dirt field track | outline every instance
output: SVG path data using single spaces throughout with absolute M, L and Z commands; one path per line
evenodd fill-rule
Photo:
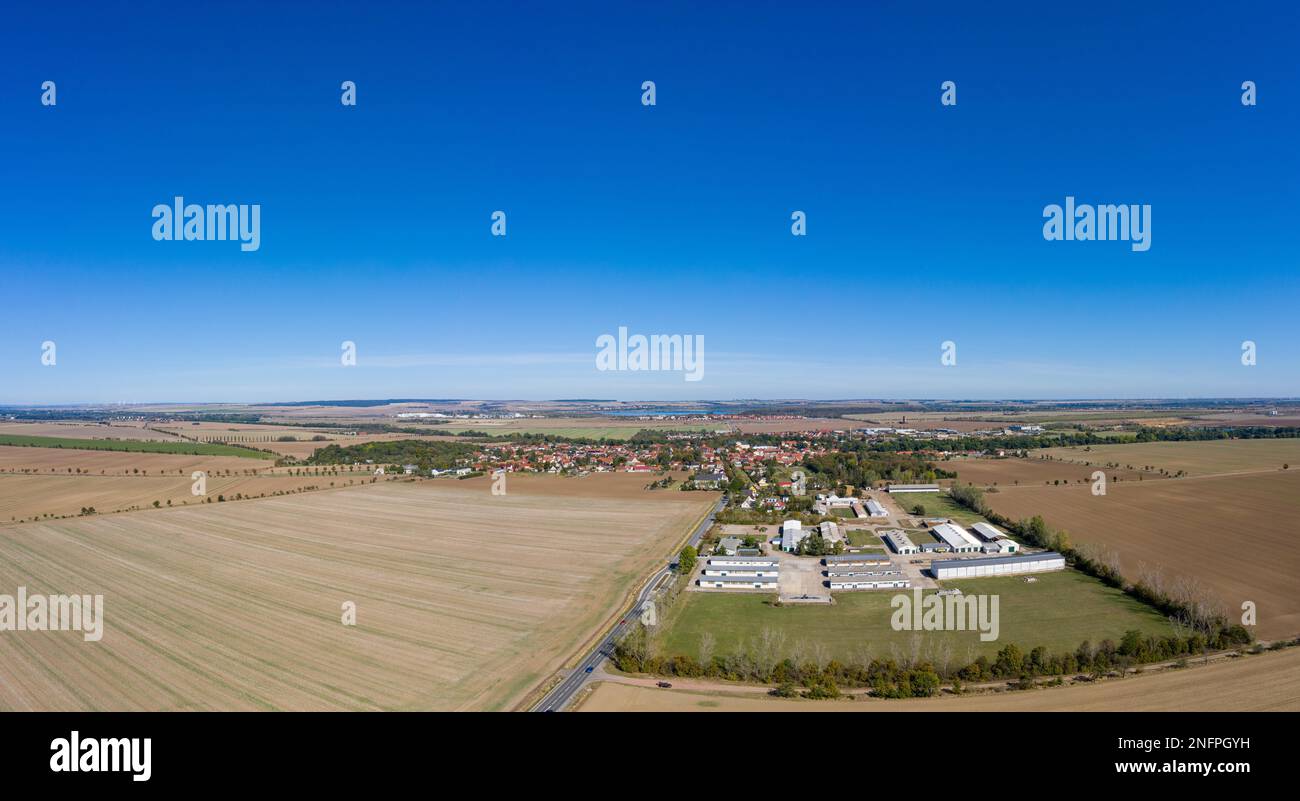
M 629 482 L 591 479 L 512 482 L 505 497 L 491 496 L 488 481 L 389 483 L 254 501 L 0 527 L 0 592 L 104 594 L 105 628 L 102 642 L 84 642 L 79 632 L 6 633 L 0 668 L 0 710 L 152 710 L 507 709 L 559 665 L 604 621 L 635 582 L 657 565 L 716 498 L 712 493 L 642 492 Z M 341 625 L 342 603 L 356 603 L 357 626 Z
M 1136 579 L 1143 565 L 1160 566 L 1167 578 L 1182 575 L 1198 578 L 1226 604 L 1230 613 L 1240 615 L 1243 601 L 1254 601 L 1258 610 L 1257 636 L 1268 639 L 1300 634 L 1300 594 L 1296 591 L 1300 570 L 1300 469 L 1252 474 L 1111 483 L 1105 496 L 1093 496 L 1088 485 L 1053 487 L 1011 487 L 985 497 L 995 511 L 1016 519 L 1041 514 L 1050 525 L 1067 530 L 1075 543 L 1098 543 L 1118 550 L 1124 575 Z
M 600 684 L 579 709 L 585 712 L 671 711 L 676 712 L 731 712 L 735 711 L 824 712 L 1099 711 L 1300 711 L 1300 649 L 1291 649 L 1183 669 L 1098 683 L 1028 691 L 930 699 L 810 701 L 660 689 L 606 682 Z

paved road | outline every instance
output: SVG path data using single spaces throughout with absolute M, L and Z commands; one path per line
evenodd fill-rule
M 639 622 L 641 605 L 651 594 L 662 579 L 671 572 L 671 562 L 660 568 L 644 585 L 631 609 L 591 651 L 587 653 L 571 674 L 552 690 L 533 708 L 534 712 L 562 711 L 592 678 L 588 668 L 593 671 L 612 654 L 615 642 Z M 717 504 L 687 541 L 690 545 L 698 547 L 700 540 L 713 524 L 716 514 L 723 508 L 723 499 Z

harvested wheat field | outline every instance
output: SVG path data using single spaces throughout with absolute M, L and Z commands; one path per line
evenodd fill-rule
M 1300 470 L 1254 474 L 1187 478 L 1111 484 L 1105 496 L 1092 496 L 1089 486 L 1013 487 L 985 496 L 994 511 L 1015 519 L 1041 514 L 1050 525 L 1068 531 L 1074 543 L 1093 543 L 1112 548 L 1119 553 L 1122 572 L 1132 580 L 1140 577 L 1145 567 L 1158 567 L 1165 578 L 1190 577 L 1198 580 L 1226 605 L 1228 613 L 1238 617 L 1243 601 L 1254 601 L 1258 610 L 1257 636 L 1267 640 L 1300 634 L 1300 594 L 1296 591 L 1300 570 Z
M 336 429 L 263 424 L 234 424 L 205 422 L 197 424 L 170 424 L 159 426 L 164 430 L 174 432 L 189 441 L 208 443 L 222 442 L 247 445 L 251 447 L 301 459 L 307 458 L 317 449 L 332 444 L 344 446 L 382 440 L 419 438 L 410 435 L 388 434 L 352 434 Z
M 585 485 L 587 494 L 558 494 L 517 482 L 504 497 L 492 496 L 486 483 L 401 481 L 256 501 L 0 527 L 0 586 L 6 593 L 25 585 L 31 593 L 103 593 L 105 622 L 102 642 L 86 643 L 78 632 L 7 634 L 0 669 L 0 710 L 304 710 L 507 709 L 553 671 L 616 611 L 635 583 L 663 560 L 716 499 L 712 493 L 605 493 L 601 480 L 555 480 L 555 486 Z M 341 624 L 342 604 L 356 603 L 356 626 Z
M 985 486 L 1041 485 L 1057 481 L 1063 483 L 1092 482 L 1091 474 L 1101 468 L 1061 461 L 1051 461 L 1029 458 L 1007 458 L 997 459 L 975 458 L 962 458 L 938 462 L 937 467 L 957 473 L 957 483 Z M 1129 480 L 1152 480 L 1161 478 L 1159 473 L 1122 468 L 1116 469 L 1106 469 L 1105 473 L 1110 479 Z
M 148 508 L 157 500 L 161 507 L 202 504 L 206 498 L 230 500 L 267 497 L 285 493 L 369 483 L 371 476 L 367 473 L 344 473 L 334 476 L 291 476 L 282 474 L 249 476 L 239 474 L 227 475 L 214 472 L 206 478 L 206 495 L 195 496 L 189 473 L 179 476 L 20 475 L 0 474 L 0 523 L 21 522 L 33 517 L 78 515 L 84 507 L 92 507 L 99 514 Z
M 68 422 L 60 423 L 23 423 L 8 422 L 0 424 L 0 434 L 85 439 L 105 439 L 163 441 L 173 441 L 179 439 L 175 435 L 148 428 L 141 424 L 121 424 L 103 425 L 91 423 Z
M 793 700 L 678 690 L 667 690 L 610 682 L 600 683 L 579 709 L 584 712 L 726 712 L 749 711 L 795 712 L 857 712 L 1128 711 L 1300 711 L 1300 648 L 1283 650 L 1181 669 L 1090 684 L 1016 692 L 924 699 L 869 699 L 830 701 Z
M 238 456 L 226 456 L 152 453 L 36 447 L 0 446 L 0 473 L 42 473 L 108 475 L 171 474 L 189 476 L 192 471 L 203 470 L 211 473 L 228 471 L 242 473 L 249 471 L 266 471 L 274 463 L 268 460 Z
M 526 473 L 517 475 L 509 473 L 506 477 L 508 493 L 543 494 L 554 497 L 583 498 L 596 494 L 605 499 L 643 499 L 647 498 L 668 499 L 678 496 L 698 496 L 716 501 L 718 493 L 707 493 L 683 492 L 675 488 L 670 490 L 646 491 L 645 486 L 662 478 L 656 475 L 617 473 L 592 474 L 582 477 L 561 477 Z M 464 480 L 450 479 L 438 479 L 434 482 L 454 482 L 489 494 L 492 478 L 487 475 Z M 663 474 L 681 480 L 688 476 L 686 472 L 670 471 Z M 704 507 L 711 505 L 705 502 Z
M 427 439 L 418 435 L 404 434 L 367 434 L 352 436 L 336 436 L 306 432 L 291 432 L 280 435 L 297 437 L 297 441 L 275 441 L 258 443 L 256 447 L 277 453 L 282 456 L 289 456 L 302 460 L 308 459 L 316 450 L 334 444 L 345 447 L 379 441 Z M 312 440 L 318 436 L 325 436 L 326 440 Z M 439 442 L 450 438 L 438 438 Z
M 256 423 L 204 422 L 170 422 L 157 424 L 156 428 L 177 434 L 184 437 L 204 441 L 226 438 L 244 437 L 249 439 L 292 435 L 309 437 L 318 434 L 332 438 L 343 434 L 325 429 L 317 431 L 309 427 Z
M 1113 462 L 1140 470 L 1147 466 L 1173 474 L 1182 471 L 1190 475 L 1277 470 L 1288 464 L 1294 469 L 1300 469 L 1300 438 L 1252 439 L 1177 442 L 1157 442 L 1091 446 L 1086 450 L 1080 446 L 1047 449 L 1041 452 L 1057 460 L 1102 466 Z

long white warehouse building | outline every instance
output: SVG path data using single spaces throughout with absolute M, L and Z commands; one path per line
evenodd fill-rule
M 698 580 L 698 586 L 703 587 L 727 589 L 762 589 L 773 590 L 777 588 L 778 578 L 774 575 L 771 576 L 701 576 Z
M 829 581 L 829 587 L 833 590 L 857 590 L 894 589 L 909 588 L 910 582 L 906 577 L 884 576 L 874 577 L 866 576 L 864 577 L 832 577 Z
M 867 566 L 888 567 L 893 563 L 885 553 L 862 553 L 856 554 L 827 555 L 822 561 L 829 569 L 841 566 Z
M 1051 552 L 1041 553 L 994 557 L 935 561 L 931 566 L 931 574 L 937 579 L 968 578 L 1043 572 L 1065 569 L 1065 559 L 1060 553 Z
M 702 576 L 711 578 L 716 577 L 775 577 L 779 572 L 779 566 L 774 559 L 763 557 L 724 557 L 708 559 L 702 571 Z
M 707 567 L 769 567 L 774 568 L 778 566 L 778 561 L 775 557 L 765 556 L 752 557 L 738 556 L 714 556 L 707 559 L 706 563 Z

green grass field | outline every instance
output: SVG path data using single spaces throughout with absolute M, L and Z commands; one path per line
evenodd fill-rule
M 940 542 L 939 538 L 934 535 L 927 529 L 904 529 L 907 536 L 915 545 L 920 546 L 929 543 L 935 543 Z
M 278 458 L 275 454 L 229 445 L 176 441 L 123 440 L 70 438 L 0 434 L 0 446 L 9 446 L 151 453 L 220 456 L 235 456 L 271 460 Z
M 844 529 L 845 534 L 849 544 L 855 546 L 865 546 L 883 549 L 884 547 L 883 542 L 877 534 L 871 529 Z
M 899 500 L 903 508 L 910 514 L 913 507 L 918 503 L 925 508 L 924 517 L 930 518 L 937 517 L 948 518 L 965 525 L 969 525 L 978 522 L 987 522 L 982 516 L 959 505 L 948 497 L 946 493 L 922 493 L 912 496 L 916 499 Z
M 911 657 L 913 632 L 891 629 L 893 591 L 836 592 L 834 605 L 771 607 L 772 595 L 687 592 L 670 616 L 659 639 L 664 655 L 685 654 L 698 658 L 702 633 L 710 631 L 716 639 L 715 655 L 735 654 L 758 640 L 765 628 L 784 636 L 786 651 L 793 651 L 801 640 L 805 656 L 810 656 L 815 643 L 822 642 L 834 659 L 857 662 L 863 652 L 878 658 Z M 1084 639 L 1096 644 L 1105 638 L 1118 642 L 1128 628 L 1155 634 L 1171 634 L 1170 624 L 1158 612 L 1084 574 L 1070 570 L 1036 576 L 1039 580 L 1030 584 L 1021 577 L 1003 577 L 944 582 L 945 587 L 960 587 L 964 593 L 999 595 L 1000 639 L 982 643 L 977 632 L 920 632 L 921 656 L 939 664 L 945 646 L 955 667 L 981 654 L 991 657 L 1001 648 L 1013 642 L 1026 652 L 1040 644 L 1053 652 L 1073 651 Z

